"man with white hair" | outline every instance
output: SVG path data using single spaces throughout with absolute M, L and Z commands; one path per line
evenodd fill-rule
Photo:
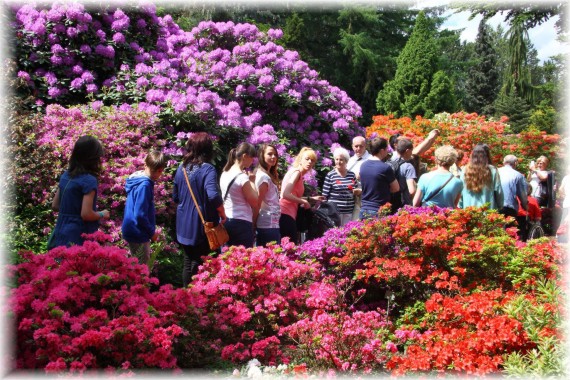
M 526 224 L 524 217 L 518 217 L 519 201 L 521 206 L 524 210 L 528 210 L 527 189 L 527 185 L 525 177 L 519 172 L 515 170 L 518 162 L 516 156 L 509 154 L 504 157 L 503 162 L 504 166 L 498 169 L 499 175 L 504 196 L 504 200 L 503 207 L 499 210 L 502 215 L 514 217 L 517 221 L 519 228 L 519 236 L 524 236 L 524 231 L 522 230 Z
M 355 136 L 352 141 L 352 148 L 355 154 L 348 160 L 347 167 L 348 171 L 352 171 L 356 175 L 356 179 L 360 182 L 360 168 L 363 162 L 367 160 L 372 156 L 367 150 L 365 137 L 361 136 Z M 352 220 L 357 220 L 359 215 L 361 202 L 361 195 L 355 195 L 355 203 L 354 210 L 352 216 Z

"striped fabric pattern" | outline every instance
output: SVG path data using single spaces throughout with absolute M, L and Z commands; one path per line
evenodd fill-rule
M 339 213 L 344 214 L 352 213 L 355 204 L 354 201 L 353 190 L 356 186 L 356 176 L 352 171 L 348 171 L 346 176 L 342 177 L 334 168 L 326 176 L 324 182 L 322 195 L 326 197 L 328 201 L 334 203 L 337 207 Z

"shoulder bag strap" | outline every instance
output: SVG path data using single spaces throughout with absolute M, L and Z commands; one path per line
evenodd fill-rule
M 186 170 L 186 169 L 183 165 L 182 168 L 185 178 L 186 182 L 195 205 L 203 224 L 205 224 L 205 221 L 199 206 L 192 190 L 189 180 Z
M 231 186 L 240 174 L 245 174 L 240 172 L 232 179 L 227 187 L 226 193 L 225 193 L 224 197 L 224 201 L 226 200 L 229 192 L 229 190 Z
M 427 198 L 422 201 L 422 202 L 426 202 L 428 201 L 438 194 L 451 180 L 454 176 L 452 173 L 450 176 L 444 184 L 434 193 Z

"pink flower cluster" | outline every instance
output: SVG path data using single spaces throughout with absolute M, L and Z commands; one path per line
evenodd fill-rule
M 280 330 L 280 335 L 295 342 L 295 346 L 292 350 L 292 356 L 299 355 L 305 358 L 309 357 L 313 361 L 314 369 L 322 369 L 333 368 L 342 372 L 358 372 L 369 373 L 375 370 L 382 370 L 387 361 L 397 349 L 395 344 L 389 341 L 389 336 L 391 323 L 387 321 L 382 312 L 375 311 L 363 312 L 355 312 L 351 315 L 345 312 L 331 314 L 321 310 L 317 310 L 310 316 Z
M 181 315 L 173 312 L 176 308 L 183 310 L 180 305 L 188 303 L 187 292 L 169 287 L 156 294 L 151 293 L 149 286 L 158 284 L 158 280 L 148 277 L 147 265 L 139 265 L 135 258 L 128 258 L 124 250 L 111 246 L 104 246 L 89 239 L 83 246 L 58 247 L 45 254 L 35 255 L 30 252 L 21 252 L 23 263 L 12 267 L 12 276 L 17 282 L 17 287 L 12 290 L 9 301 L 17 329 L 16 356 L 16 367 L 25 369 L 44 368 L 48 372 L 67 370 L 80 373 L 93 368 L 177 368 L 178 364 L 174 348 L 179 339 L 189 333 L 181 325 Z M 167 300 L 163 295 L 165 291 L 171 294 Z

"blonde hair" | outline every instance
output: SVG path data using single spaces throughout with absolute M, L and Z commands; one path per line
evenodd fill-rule
M 475 193 L 480 193 L 484 187 L 488 186 L 490 187 L 492 183 L 491 171 L 489 167 L 489 162 L 488 155 L 483 146 L 480 144 L 476 145 L 471 155 L 470 161 L 465 168 L 464 181 L 467 189 Z
M 458 154 L 456 150 L 450 145 L 445 145 L 436 149 L 434 153 L 435 157 L 436 164 L 447 168 L 453 165 L 457 160 Z
M 307 147 L 303 147 L 299 152 L 296 157 L 293 163 L 293 167 L 298 168 L 296 167 L 300 166 L 301 160 L 305 154 L 306 153 L 308 154 L 310 159 L 315 162 L 316 162 L 317 158 L 315 151 L 311 148 Z

